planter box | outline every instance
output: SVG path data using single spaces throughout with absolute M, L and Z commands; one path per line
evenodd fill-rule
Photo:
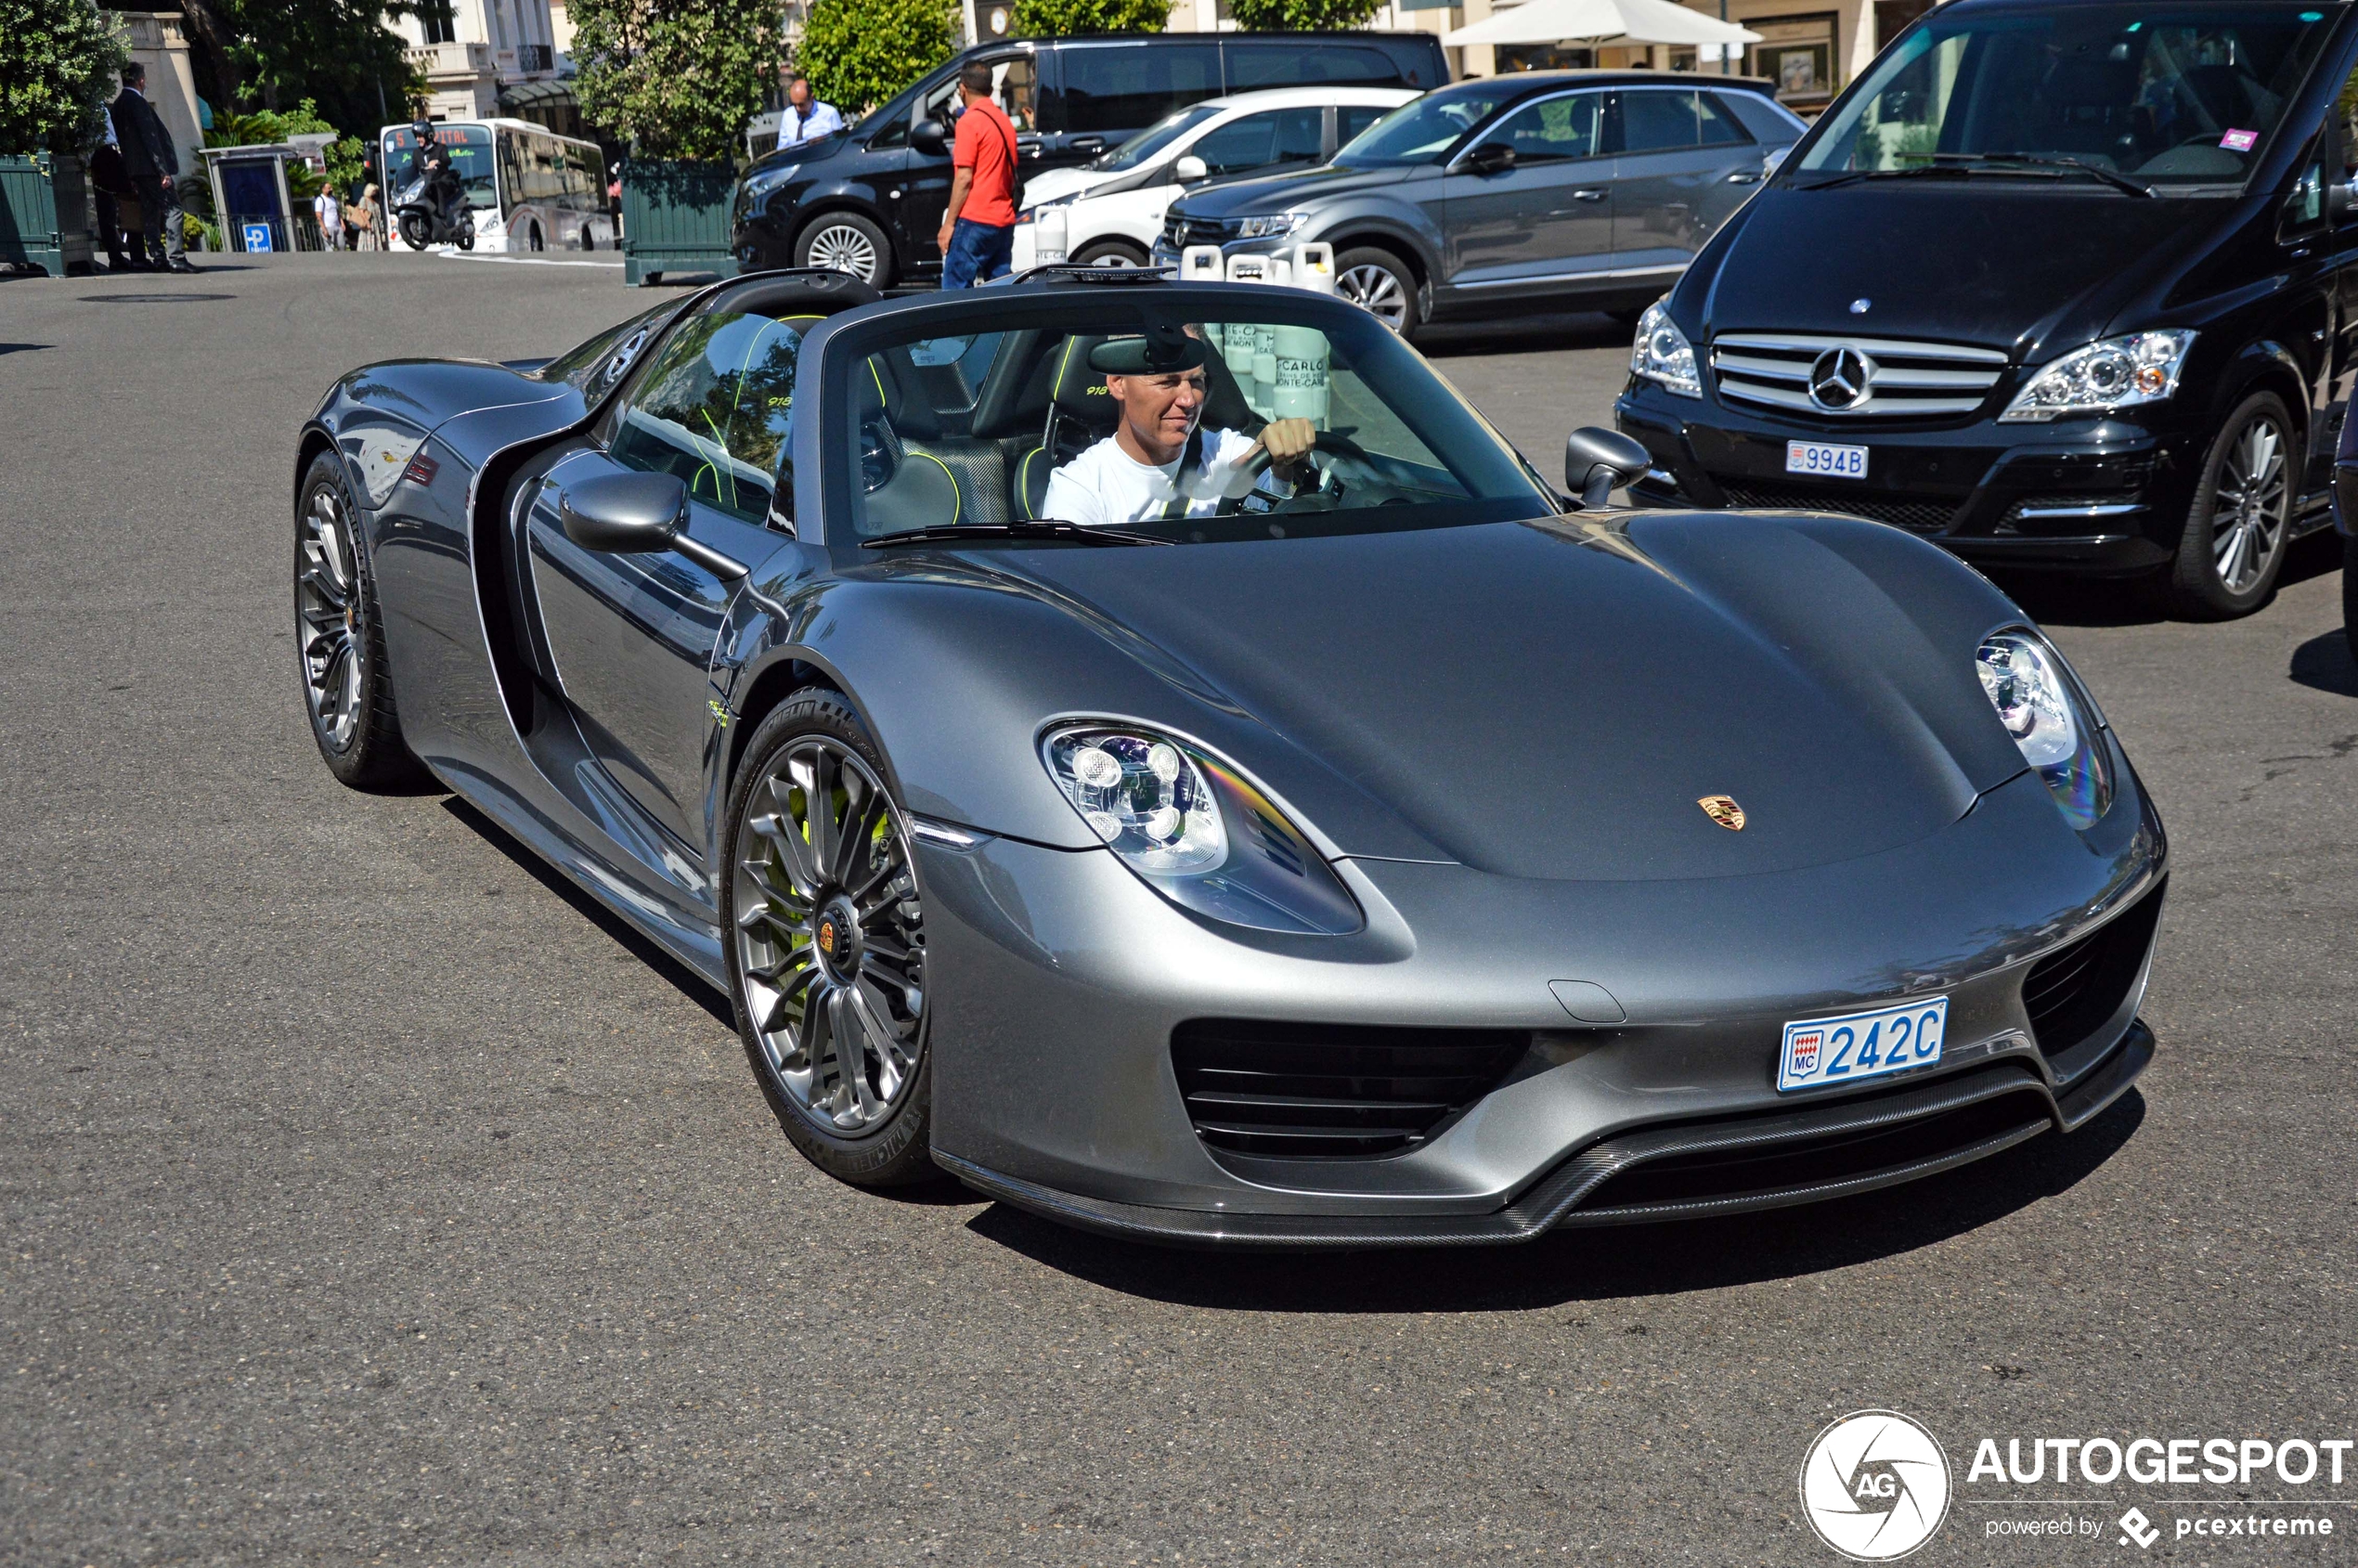
M 667 275 L 699 274 L 732 277 L 739 270 L 731 248 L 731 207 L 737 177 L 733 164 L 633 159 L 621 165 L 625 281 L 632 286 L 659 281 Z
M 0 263 L 18 263 L 40 267 L 53 277 L 63 277 L 70 270 L 89 271 L 92 262 L 89 202 L 82 162 L 78 157 L 45 153 L 0 156 Z

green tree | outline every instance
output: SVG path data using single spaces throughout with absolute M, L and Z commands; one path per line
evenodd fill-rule
M 410 95 L 422 88 L 404 58 L 405 40 L 384 24 L 386 18 L 436 10 L 446 0 L 179 0 L 201 90 L 217 110 L 256 108 L 270 111 L 306 99 L 337 129 L 367 135 L 386 122 L 407 119 Z
M 641 157 L 721 161 L 739 155 L 744 126 L 760 110 L 783 52 L 780 11 L 772 0 L 574 0 L 568 10 L 576 31 L 571 51 L 580 69 L 576 90 L 585 120 L 617 134 Z
M 1230 14 L 1241 30 L 1260 32 L 1338 30 L 1355 28 L 1367 21 L 1380 6 L 1380 0 L 1230 0 Z
M 129 53 L 128 42 L 113 19 L 103 18 L 89 0 L 0 0 L 0 152 L 31 153 L 52 147 L 78 145 L 94 122 Z
M 961 28 L 951 0 L 817 0 L 810 9 L 795 63 L 810 77 L 814 93 L 850 116 L 884 101 L 949 58 L 958 47 Z
M 1066 36 L 1117 32 L 1160 32 L 1166 25 L 1171 0 L 1016 0 L 1012 14 L 1012 32 L 1024 36 Z

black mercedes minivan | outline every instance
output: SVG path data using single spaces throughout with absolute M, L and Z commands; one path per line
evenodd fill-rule
M 2152 578 L 2181 615 L 2214 619 L 2250 613 L 2270 597 L 2290 539 L 2330 524 L 2328 483 L 2358 355 L 2358 28 L 2343 0 L 1952 0 L 1896 38 L 1639 322 L 1617 422 L 1650 449 L 1655 467 L 1630 490 L 1639 504 L 1827 509 L 1877 519 L 1935 539 L 1973 562 Z
M 1433 88 L 1448 80 L 1447 63 L 1435 33 L 1318 32 L 1268 34 L 1222 32 L 1003 39 L 968 48 L 836 135 L 762 157 L 743 174 L 732 196 L 732 248 L 742 268 L 820 266 L 849 272 L 880 288 L 938 278 L 942 256 L 936 239 L 953 177 L 949 147 L 956 75 L 969 62 L 991 68 L 994 97 L 1017 128 L 1020 165 L 1026 175 L 1095 160 L 1173 110 L 1211 98 L 1269 88 L 1326 85 Z

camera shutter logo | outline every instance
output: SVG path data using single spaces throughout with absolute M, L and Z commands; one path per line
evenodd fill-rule
M 1909 1418 L 1887 1410 L 1863 1410 L 1843 1417 L 1822 1431 L 1808 1448 L 1799 1477 L 1804 1514 L 1821 1539 L 1843 1556 L 1860 1562 L 1885 1562 L 1903 1557 L 1918 1549 L 1940 1528 L 1950 1502 L 1951 1478 L 1945 1454 L 1927 1430 Z

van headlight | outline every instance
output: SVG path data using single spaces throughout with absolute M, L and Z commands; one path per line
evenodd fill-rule
M 2042 638 L 2025 628 L 1990 633 L 1976 650 L 1976 672 L 2002 724 L 2028 764 L 2038 772 L 2058 807 L 2077 830 L 2090 827 L 2108 811 L 2114 791 L 2101 733 L 2101 719 L 2081 700 L 2059 654 Z
M 1674 395 L 1698 398 L 1702 395 L 1695 355 L 1691 343 L 1671 317 L 1662 300 L 1646 308 L 1638 324 L 1630 361 L 1631 375 L 1653 382 Z
M 2104 340 L 2061 356 L 2038 371 L 2015 397 L 2001 418 L 2002 421 L 2047 421 L 2065 415 L 2092 413 L 2165 400 L 2174 394 L 2186 355 L 2197 333 L 2187 329 L 2142 332 Z
M 1312 844 L 1254 784 L 1228 765 L 1185 744 L 1147 730 L 1124 725 L 1087 724 L 1058 728 L 1042 737 L 1041 757 L 1057 785 L 1094 833 L 1130 870 L 1174 904 L 1213 919 L 1251 928 L 1302 934 L 1349 934 L 1365 924 L 1355 901 Z

